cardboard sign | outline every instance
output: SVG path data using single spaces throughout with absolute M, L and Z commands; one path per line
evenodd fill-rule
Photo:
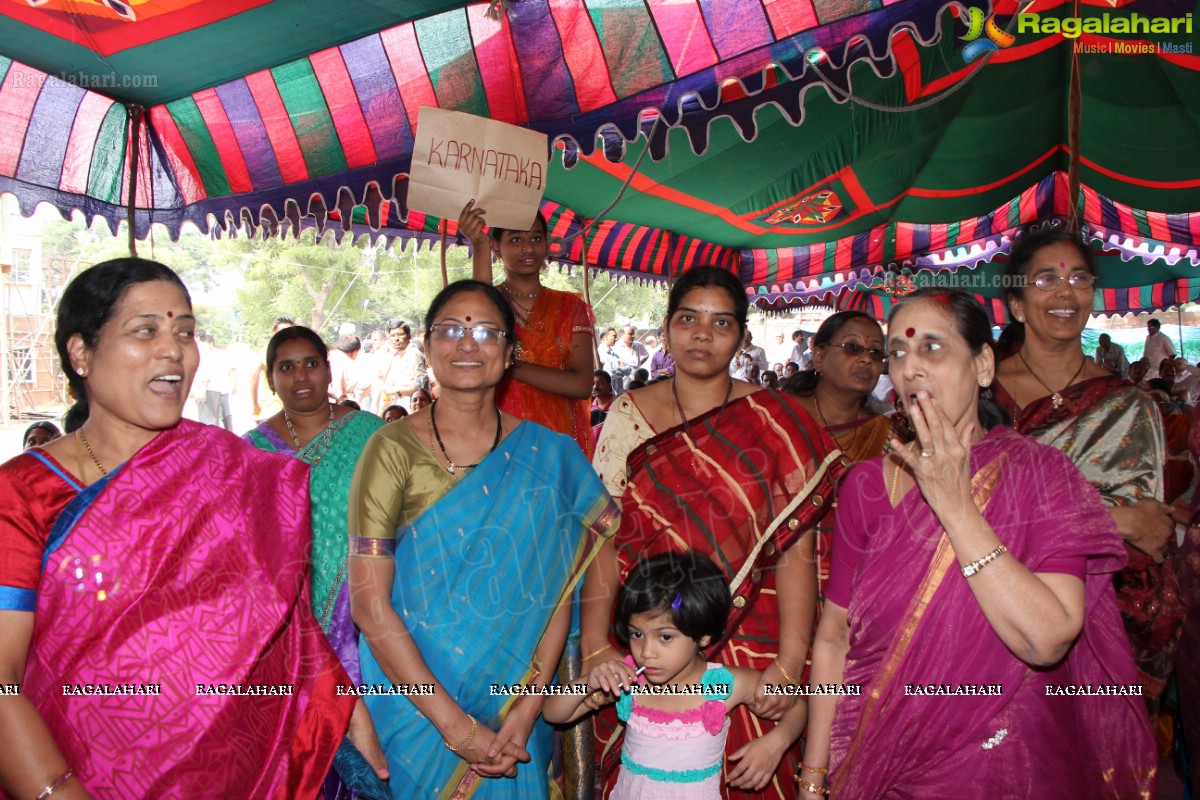
M 465 113 L 423 106 L 419 112 L 407 199 L 410 208 L 443 218 L 457 219 L 467 201 L 476 198 L 476 206 L 486 210 L 486 221 L 489 226 L 528 231 L 533 226 L 540 200 L 544 192 L 547 170 L 547 143 L 545 134 Z

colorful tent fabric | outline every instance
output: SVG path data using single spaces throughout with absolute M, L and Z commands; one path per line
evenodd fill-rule
M 1082 54 L 1081 218 L 1089 235 L 1130 254 L 1161 254 L 1184 271 L 1200 265 L 1200 136 L 1200 56 L 1163 48 L 1191 37 L 1088 32 L 1074 40 L 1057 33 L 1015 30 L 1012 0 L 997 0 L 994 30 L 1014 29 L 987 59 L 964 60 L 974 28 L 994 10 L 982 0 L 848 0 L 517 0 L 495 21 L 484 3 L 460 7 L 432 0 L 386 9 L 366 0 L 337 4 L 258 0 L 205 3 L 194 0 L 0 0 L 0 97 L 0 190 L 15 193 L 27 212 L 40 200 L 110 220 L 123 218 L 136 161 L 136 224 L 262 225 L 270 232 L 335 214 L 346 227 L 356 218 L 395 237 L 428 236 L 439 223 L 406 208 L 406 183 L 418 107 L 433 104 L 543 130 L 552 142 L 546 209 L 566 260 L 662 278 L 703 262 L 738 268 L 758 302 L 775 309 L 864 285 L 863 279 L 928 258 L 957 269 L 1003 251 L 1017 226 L 1068 212 L 1067 66 L 1075 42 L 1097 51 Z M 1084 17 L 1179 16 L 1192 10 L 1186 0 L 1090 0 Z M 1067 0 L 1038 0 L 1042 17 L 1062 19 L 1071 13 Z M 1150 55 L 1117 53 L 1130 42 L 1154 44 Z M 147 106 L 133 147 L 132 105 Z M 1152 280 L 1139 269 L 1125 269 L 1135 283 Z

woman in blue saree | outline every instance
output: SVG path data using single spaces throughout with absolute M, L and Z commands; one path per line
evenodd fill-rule
M 388 760 L 393 797 L 548 797 L 551 728 L 539 719 L 543 698 L 536 692 L 552 680 L 568 636 L 573 596 L 598 543 L 616 531 L 619 513 L 572 439 L 498 411 L 493 394 L 511 362 L 515 329 L 513 311 L 494 288 L 477 281 L 459 281 L 443 290 L 429 308 L 425 352 L 439 379 L 442 394 L 434 404 L 374 433 L 355 470 L 349 506 L 350 597 L 352 613 L 363 634 L 361 653 L 364 696 Z

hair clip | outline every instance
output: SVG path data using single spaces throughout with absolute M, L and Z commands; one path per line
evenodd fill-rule
M 682 604 L 682 594 L 678 593 L 672 602 L 671 606 L 673 610 L 678 611 Z

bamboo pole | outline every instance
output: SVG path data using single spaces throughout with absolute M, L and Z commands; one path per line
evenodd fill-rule
M 128 246 L 131 257 L 138 258 L 135 224 L 137 190 L 140 160 L 140 143 L 144 109 L 141 105 L 132 104 L 126 107 L 130 116 L 131 126 L 132 153 L 126 212 L 127 216 L 126 220 L 128 228 Z

